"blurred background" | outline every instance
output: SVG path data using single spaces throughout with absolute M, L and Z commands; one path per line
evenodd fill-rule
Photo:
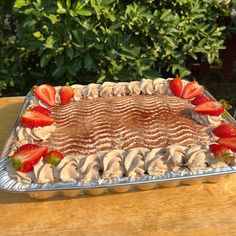
M 152 0 L 125 1 L 113 0 L 59 0 L 55 1 L 35 0 L 10 0 L 0 2 L 0 96 L 10 96 L 25 95 L 34 84 L 49 83 L 55 85 L 63 85 L 67 82 L 85 84 L 93 82 L 101 83 L 105 81 L 124 81 L 139 80 L 143 78 L 169 77 L 177 75 L 183 78 L 191 80 L 195 79 L 204 85 L 218 99 L 224 98 L 232 105 L 231 114 L 235 112 L 236 100 L 236 1 L 222 0 L 162 0 L 158 1 Z

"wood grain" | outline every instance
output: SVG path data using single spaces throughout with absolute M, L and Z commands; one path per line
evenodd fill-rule
M 236 235 L 236 175 L 232 175 L 230 178 L 221 183 L 213 184 L 202 184 L 190 186 L 184 186 L 169 188 L 165 188 L 148 191 L 144 191 L 88 197 L 66 198 L 60 198 L 58 197 L 48 201 L 42 201 L 34 200 L 23 194 L 17 194 L 0 191 L 0 210 L 1 216 L 0 235 L 83 235 L 137 235 L 204 235 Z M 20 108 L 23 98 L 0 98 L 0 130 L 1 134 L 0 147 L 6 138 Z

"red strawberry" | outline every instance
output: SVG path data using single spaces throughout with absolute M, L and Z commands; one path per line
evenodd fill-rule
M 39 147 L 37 144 L 26 144 L 22 145 L 22 146 L 18 148 L 18 152 L 20 150 L 27 150 Z
M 55 99 L 56 91 L 54 87 L 48 84 L 42 84 L 44 85 L 37 86 L 34 88 L 34 92 L 37 98 L 41 100 L 45 103 L 50 106 L 53 106 L 55 103 Z
M 41 127 L 48 126 L 54 123 L 55 121 L 55 119 L 44 114 L 36 111 L 32 111 L 28 110 L 22 115 L 21 119 L 21 123 L 23 127 L 33 128 L 36 127 Z
M 47 151 L 47 147 L 35 147 L 35 148 L 23 150 L 16 151 L 9 159 L 13 166 L 16 171 L 24 172 L 28 172 L 33 170 L 33 166 L 37 164 L 42 156 L 44 156 Z
M 182 80 L 178 77 L 174 78 L 176 79 L 170 80 L 169 85 L 170 89 L 175 96 L 180 97 L 182 93 L 183 85 Z
M 50 115 L 51 113 L 52 112 L 48 109 L 41 106 L 36 106 L 28 110 L 32 111 L 36 111 L 42 113 L 46 115 Z
M 209 145 L 210 150 L 215 156 L 216 157 L 218 158 L 221 157 L 226 154 L 230 154 L 229 151 L 230 153 L 230 149 L 222 145 L 218 144 L 213 144 Z
M 194 112 L 195 111 L 201 114 L 204 114 L 212 116 L 218 116 L 224 112 L 224 107 L 218 102 L 214 100 L 210 100 L 206 101 L 200 104 L 194 108 Z
M 202 95 L 198 95 L 198 96 L 194 98 L 191 102 L 192 104 L 196 106 L 204 102 L 209 100 L 206 96 Z
M 46 154 L 44 158 L 47 164 L 48 163 L 54 165 L 58 165 L 63 158 L 64 158 L 63 154 L 56 150 L 52 150 Z
M 223 124 L 222 124 L 212 130 L 212 133 L 218 137 L 222 138 L 227 137 L 225 138 L 230 137 L 236 137 L 236 131 L 235 127 L 230 124 L 225 123 Z
M 190 82 L 185 86 L 182 96 L 182 98 L 186 99 L 190 99 L 194 98 L 199 95 L 201 95 L 204 89 L 203 86 L 199 85 L 196 81 L 192 81 L 194 82 Z
M 218 143 L 227 147 L 233 151 L 234 152 L 236 152 L 236 137 L 233 137 L 229 138 L 221 138 L 218 140 L 217 141 Z
M 60 93 L 60 99 L 62 104 L 64 105 L 70 102 L 71 98 L 74 96 L 74 90 L 69 86 L 65 86 L 61 88 Z

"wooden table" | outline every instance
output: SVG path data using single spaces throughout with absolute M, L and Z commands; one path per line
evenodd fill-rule
M 0 191 L 0 235 L 25 235 L 108 235 L 143 235 L 236 235 L 236 175 L 232 175 L 230 178 L 222 183 L 212 184 L 202 184 L 190 186 L 184 186 L 128 193 L 88 197 L 79 197 L 72 199 L 55 198 L 51 200 L 45 201 L 34 200 L 23 194 L 13 194 Z M 2 146 L 8 135 L 12 125 L 23 102 L 24 97 L 17 97 L 13 98 L 0 98 L 0 146 Z

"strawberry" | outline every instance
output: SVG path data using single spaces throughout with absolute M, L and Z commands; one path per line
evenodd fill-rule
M 218 140 L 217 141 L 218 143 L 227 147 L 233 151 L 234 152 L 236 152 L 236 137 L 233 137 L 229 138 L 221 138 Z
M 24 127 L 33 128 L 37 127 L 41 127 L 48 126 L 54 123 L 55 121 L 55 119 L 44 114 L 36 111 L 32 111 L 28 110 L 22 115 L 21 120 L 21 125 Z
M 196 113 L 204 114 L 212 116 L 217 116 L 221 115 L 224 111 L 224 108 L 221 103 L 218 102 L 214 100 L 210 100 L 206 101 L 198 105 L 194 108 L 194 111 L 198 112 Z
M 20 150 L 27 150 L 32 149 L 38 147 L 40 147 L 36 144 L 25 144 L 18 148 L 18 152 Z
M 36 106 L 28 110 L 32 111 L 36 111 L 42 113 L 46 115 L 50 115 L 51 113 L 52 112 L 48 109 L 41 106 Z
M 171 80 L 170 79 L 169 85 L 170 89 L 175 96 L 180 97 L 182 93 L 183 85 L 182 80 L 177 76 L 175 79 Z
M 209 146 L 210 150 L 214 155 L 217 158 L 223 158 L 221 157 L 225 156 L 223 157 L 228 156 L 230 155 L 230 149 L 226 147 L 225 146 L 220 144 L 214 143 L 215 144 L 210 144 Z
M 189 82 L 185 87 L 183 91 L 182 98 L 186 99 L 190 99 L 194 98 L 199 95 L 201 95 L 204 89 L 203 86 L 200 85 L 195 81 L 191 82 Z
M 69 86 L 65 86 L 61 88 L 60 93 L 60 99 L 62 104 L 64 105 L 70 102 L 71 98 L 74 96 L 74 90 Z
M 202 95 L 199 95 L 195 97 L 191 102 L 192 104 L 196 106 L 204 102 L 209 100 L 206 96 Z
M 230 124 L 225 123 L 223 124 L 222 124 L 212 130 L 212 133 L 216 136 L 221 138 L 236 137 L 236 131 L 235 127 Z
M 13 166 L 16 171 L 24 172 L 25 173 L 33 170 L 33 166 L 37 164 L 42 156 L 44 156 L 47 151 L 47 147 L 37 147 L 30 149 L 20 150 L 16 151 L 9 159 Z
M 50 106 L 53 106 L 55 103 L 55 99 L 56 91 L 54 87 L 48 84 L 42 84 L 44 85 L 37 86 L 34 88 L 34 92 L 37 98 L 41 100 L 45 103 Z
M 44 158 L 47 164 L 48 163 L 54 165 L 58 165 L 63 158 L 64 158 L 63 154 L 56 150 L 52 150 L 46 154 Z

